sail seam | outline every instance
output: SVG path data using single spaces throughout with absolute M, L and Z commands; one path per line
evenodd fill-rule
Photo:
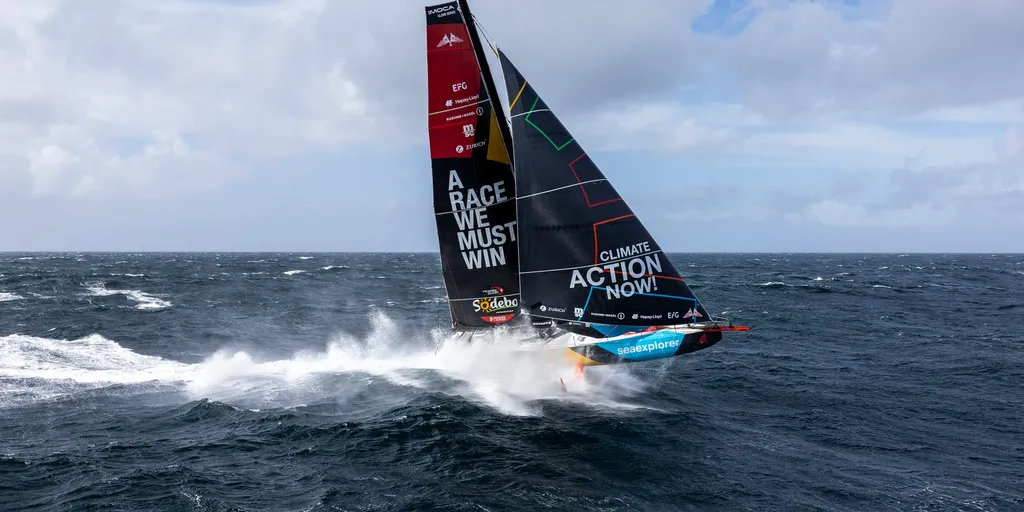
M 548 134 L 547 134 L 540 128 L 530 120 L 530 113 L 531 115 L 540 99 L 539 95 L 529 110 L 531 111 L 524 117 L 524 121 L 532 126 L 548 140 L 557 151 L 560 151 L 574 141 L 573 137 L 560 146 L 555 143 Z
M 450 112 L 461 109 L 476 106 L 485 103 L 489 102 L 489 99 L 485 99 L 475 103 L 459 106 L 444 110 L 430 113 L 427 115 L 433 115 L 445 113 Z
M 590 208 L 618 201 L 624 201 L 621 197 L 602 201 L 595 203 L 591 203 L 585 188 L 580 180 L 579 176 L 574 167 L 576 163 L 587 155 L 583 153 L 569 164 L 569 167 L 573 174 L 579 184 L 580 190 L 583 194 L 588 207 Z
M 695 303 L 697 302 L 695 298 L 686 297 L 652 293 L 637 291 L 634 295 L 641 295 L 659 297 L 677 299 L 683 300 L 687 300 L 691 301 Z M 604 287 L 592 286 L 591 289 L 608 290 Z
M 601 179 L 597 179 L 591 180 L 584 182 L 580 182 L 576 184 L 572 184 L 547 190 L 531 194 L 517 197 L 517 199 L 524 199 L 541 195 L 561 190 L 573 188 L 581 185 L 594 183 L 599 182 L 606 181 L 608 180 L 603 178 Z
M 436 213 L 435 212 L 435 216 L 472 211 L 480 209 L 483 209 L 502 204 L 510 201 L 513 199 L 507 199 L 500 201 L 496 202 L 489 205 L 485 205 L 477 207 L 467 208 L 459 210 L 454 210 Z
M 455 299 L 451 299 L 452 302 L 461 301 L 479 300 L 484 299 L 488 299 L 496 297 L 510 297 L 519 296 L 521 293 L 516 293 L 512 294 L 504 294 L 496 296 L 478 297 L 461 298 Z
M 548 269 L 525 271 L 519 272 L 523 274 L 542 273 L 575 270 L 594 267 L 593 263 L 579 266 L 553 269 Z M 653 254 L 663 253 L 665 251 L 658 249 L 660 250 L 650 251 L 645 253 L 637 254 L 622 258 L 602 262 L 607 265 L 629 260 L 638 257 Z
M 536 112 L 552 112 L 550 111 L 552 110 L 544 108 L 546 109 L 540 109 L 532 110 L 518 114 L 513 115 L 509 116 L 513 118 L 524 116 L 526 116 Z

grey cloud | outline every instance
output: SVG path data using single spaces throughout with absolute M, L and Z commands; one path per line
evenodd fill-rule
M 1024 32 L 1024 2 L 1001 0 L 966 2 L 955 0 L 904 0 L 888 3 L 889 9 L 879 20 L 855 18 L 822 2 L 764 2 L 760 14 L 742 34 L 714 45 L 715 67 L 734 82 L 746 103 L 777 118 L 816 116 L 832 113 L 905 115 L 942 107 L 981 104 L 1022 97 L 1024 92 Z

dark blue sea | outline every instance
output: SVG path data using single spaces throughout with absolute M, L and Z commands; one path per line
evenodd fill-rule
M 509 357 L 507 343 L 453 344 L 443 339 L 448 320 L 437 254 L 1 253 L 0 258 L 0 511 L 426 511 L 646 510 L 1024 511 L 1024 255 L 891 255 L 677 254 L 670 256 L 711 313 L 752 327 L 750 333 L 727 333 L 722 343 L 687 356 L 645 363 L 592 368 L 564 394 L 556 370 Z

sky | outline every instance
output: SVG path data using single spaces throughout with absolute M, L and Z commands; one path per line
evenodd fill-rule
M 588 152 L 665 250 L 675 252 L 1024 252 L 1024 29 L 1024 2 L 1017 0 L 475 0 L 474 15 Z M 0 251 L 437 251 L 427 146 L 425 4 L 441 2 L 317 0 L 0 0 Z

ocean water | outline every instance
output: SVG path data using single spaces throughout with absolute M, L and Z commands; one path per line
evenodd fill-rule
M 444 340 L 448 321 L 436 254 L 2 254 L 0 258 L 0 511 L 155 510 L 210 511 L 560 510 L 971 510 L 1024 510 L 1024 255 L 670 255 L 710 312 L 753 327 L 750 333 L 732 333 L 708 350 L 667 360 L 587 369 L 583 381 L 574 380 L 570 369 L 511 358 L 507 342 L 459 345 Z M 570 392 L 562 393 L 558 376 L 566 377 Z

